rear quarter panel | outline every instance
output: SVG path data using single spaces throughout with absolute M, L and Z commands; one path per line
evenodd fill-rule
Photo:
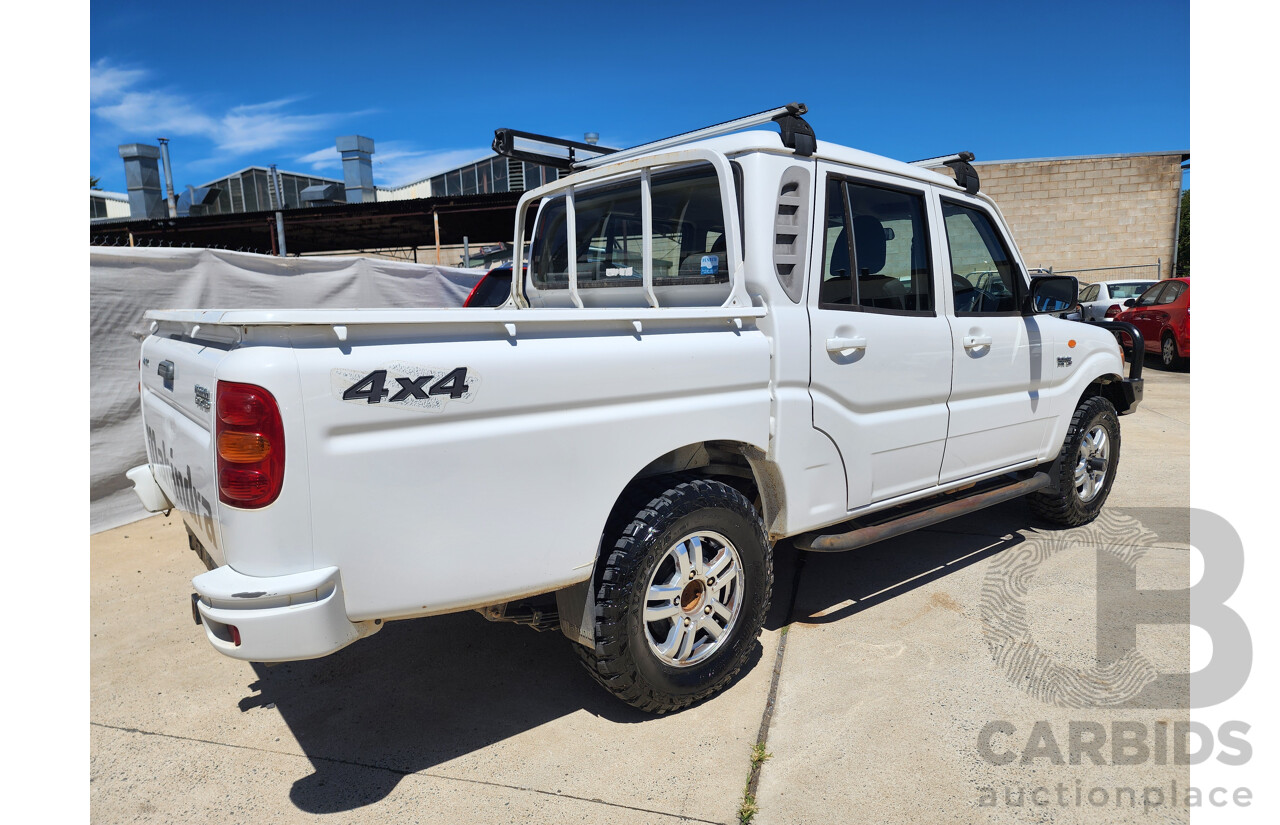
M 340 346 L 327 329 L 295 327 L 291 333 L 305 421 L 314 566 L 335 565 L 341 568 L 349 615 L 354 620 L 443 613 L 552 590 L 590 576 L 606 517 L 622 489 L 646 464 L 674 448 L 702 440 L 729 439 L 767 448 L 769 431 L 769 351 L 765 336 L 750 325 L 741 331 L 721 320 L 662 325 L 646 322 L 643 334 L 619 323 L 539 330 L 528 324 L 514 337 L 471 326 L 351 328 L 349 340 Z M 393 375 L 440 374 L 466 367 L 467 398 L 440 397 L 436 410 L 388 403 L 400 387 Z M 388 396 L 377 403 L 341 397 L 363 375 L 386 368 Z

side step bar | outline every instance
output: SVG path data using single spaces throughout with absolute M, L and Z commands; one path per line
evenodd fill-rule
M 843 533 L 825 533 L 817 531 L 800 535 L 794 539 L 795 546 L 804 550 L 823 552 L 837 552 L 855 549 L 944 521 L 971 512 L 1011 500 L 1050 486 L 1050 478 L 1045 472 L 1038 472 L 1028 478 L 1005 486 L 952 501 L 933 508 L 903 516 L 883 523 L 859 528 Z

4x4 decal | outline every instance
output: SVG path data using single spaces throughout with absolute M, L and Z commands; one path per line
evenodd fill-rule
M 394 361 L 385 367 L 368 371 L 334 368 L 331 372 L 331 386 L 336 397 L 344 401 L 368 405 L 403 407 L 426 412 L 440 412 L 448 400 L 470 402 L 480 379 L 465 366 L 446 369 L 433 369 Z

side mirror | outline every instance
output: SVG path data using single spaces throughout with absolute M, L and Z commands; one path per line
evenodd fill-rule
M 1127 308 L 1130 308 L 1136 305 L 1136 298 L 1129 298 L 1124 301 L 1123 305 Z
M 1078 303 L 1079 284 L 1077 278 L 1070 276 L 1045 276 L 1032 279 L 1030 291 L 1023 311 L 1024 315 L 1047 313 L 1058 313 L 1074 309 Z

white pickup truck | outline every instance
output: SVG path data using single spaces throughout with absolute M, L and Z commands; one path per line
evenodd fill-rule
M 772 545 L 786 537 L 805 550 L 847 550 L 1023 494 L 1041 517 L 1066 526 L 1084 523 L 1099 513 L 1115 477 L 1120 445 L 1118 418 L 1141 400 L 1140 358 L 1128 376 L 1113 332 L 1045 315 L 1076 305 L 1074 278 L 1029 278 L 996 204 L 980 193 L 967 155 L 944 158 L 957 177 L 817 140 L 794 105 L 685 136 L 575 163 L 571 175 L 525 194 L 518 205 L 512 297 L 498 309 L 168 310 L 147 312 L 139 374 L 149 463 L 128 473 L 148 510 L 178 510 L 208 571 L 194 578 L 193 611 L 218 652 L 249 661 L 280 661 L 324 656 L 380 629 L 384 622 L 478 608 L 486 617 L 562 629 L 599 682 L 627 703 L 656 713 L 679 709 L 718 691 L 734 678 L 753 648 L 772 595 Z M 783 134 L 740 127 L 775 120 Z

